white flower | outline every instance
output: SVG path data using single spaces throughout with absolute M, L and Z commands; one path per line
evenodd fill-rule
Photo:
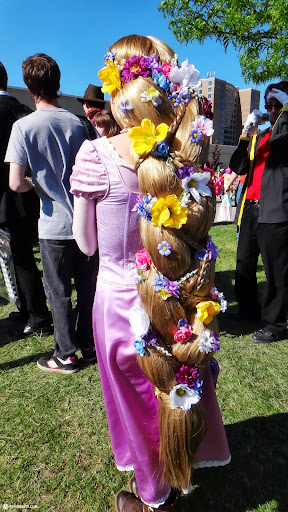
M 204 135 L 211 136 L 214 132 L 213 125 L 213 121 L 209 119 L 204 116 L 200 116 L 198 115 L 192 123 L 192 130 L 200 130 Z
M 135 283 L 138 284 L 142 282 L 143 281 L 143 277 L 139 273 L 137 268 L 135 268 L 134 271 L 134 275 Z
M 187 177 L 182 180 L 182 185 L 185 190 L 192 195 L 195 200 L 201 205 L 201 196 L 212 196 L 211 189 L 207 185 L 209 182 L 211 177 L 210 173 L 206 171 L 202 173 L 194 173 L 190 176 Z
M 194 405 L 200 401 L 201 397 L 198 391 L 191 388 L 185 384 L 179 384 L 174 386 L 169 395 L 171 403 L 175 406 L 179 406 L 182 410 L 187 411 Z
M 226 301 L 223 293 L 224 292 L 219 293 L 218 291 L 218 297 L 220 300 L 221 312 L 225 312 L 227 308 L 227 299 Z
M 169 77 L 170 82 L 178 84 L 182 84 L 187 87 L 198 88 L 201 82 L 199 81 L 200 73 L 192 64 L 189 66 L 188 61 L 187 59 L 182 63 L 180 68 L 176 67 L 172 67 Z
M 202 332 L 202 333 L 198 343 L 200 353 L 207 354 L 210 352 L 214 350 L 214 337 L 211 336 L 211 332 L 207 330 L 206 330 Z
M 137 339 L 140 339 L 147 334 L 150 325 L 150 321 L 149 317 L 145 311 L 138 305 L 133 307 L 130 310 L 129 316 L 129 320 L 131 327 L 131 329 L 133 333 Z
M 143 102 L 147 102 L 151 101 L 154 106 L 157 106 L 161 104 L 162 102 L 161 98 L 160 97 L 160 92 L 155 89 L 154 87 L 150 87 L 148 90 L 142 93 L 141 94 L 141 101 Z
M 180 203 L 182 207 L 186 207 L 187 206 L 189 201 L 190 201 L 190 193 L 185 190 L 182 194 L 181 197 Z

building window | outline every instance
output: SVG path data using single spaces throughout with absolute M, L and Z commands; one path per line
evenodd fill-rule
M 212 98 L 211 97 L 211 94 L 208 94 L 208 99 Z
M 208 86 L 212 85 L 212 81 L 209 81 L 208 85 L 210 85 Z
M 208 92 L 211 92 L 211 87 L 209 87 L 208 90 Z
M 200 89 L 199 92 L 199 94 L 202 94 L 202 89 Z

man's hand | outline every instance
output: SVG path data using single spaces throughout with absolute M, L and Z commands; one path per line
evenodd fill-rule
M 288 94 L 285 93 L 285 92 L 278 89 L 273 89 L 268 93 L 267 98 L 268 99 L 274 98 L 278 100 L 282 105 L 287 104 L 288 104 Z
M 263 115 L 264 114 L 260 111 L 256 109 L 254 111 L 248 115 L 247 119 L 243 128 L 242 133 L 245 135 L 247 135 L 253 127 L 257 127 L 260 122 Z

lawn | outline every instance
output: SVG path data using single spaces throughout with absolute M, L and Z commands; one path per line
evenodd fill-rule
M 9 312 L 15 308 L 10 304 L 2 304 L 0 310 L 0 472 L 0 509 L 13 510 L 30 507 L 42 512 L 105 512 L 114 510 L 114 498 L 117 491 L 126 488 L 132 474 L 118 472 L 114 464 L 97 366 L 88 366 L 72 376 L 54 375 L 39 371 L 35 363 L 39 357 L 53 348 L 53 338 L 32 337 L 24 339 L 13 338 L 7 334 Z M 193 492 L 181 501 L 176 511 L 203 512 L 288 512 L 287 470 L 288 456 L 288 380 L 287 376 L 288 358 L 288 344 L 286 340 L 270 345 L 256 345 L 250 336 L 260 325 L 252 324 L 235 325 L 225 314 L 220 318 L 221 348 L 218 359 L 221 369 L 217 392 L 232 454 L 232 461 L 227 467 L 200 469 L 193 473 Z M 230 305 L 234 306 L 233 279 L 235 262 L 236 236 L 234 225 L 216 225 L 211 232 L 215 244 L 224 249 L 216 265 L 215 285 L 223 292 Z M 261 293 L 265 278 L 260 261 L 258 272 Z

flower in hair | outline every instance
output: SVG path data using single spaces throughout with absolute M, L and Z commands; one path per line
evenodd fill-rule
M 192 131 L 194 130 L 198 130 L 202 132 L 202 134 L 209 136 L 210 136 L 214 133 L 213 124 L 213 120 L 209 119 L 204 116 L 200 116 L 198 115 L 192 123 Z
M 165 287 L 166 291 L 177 298 L 179 298 L 180 294 L 179 290 L 180 284 L 176 281 L 170 281 L 170 280 L 166 278 L 165 283 Z
M 155 286 L 155 290 L 158 292 L 162 289 L 160 288 L 165 288 L 165 282 L 166 278 L 161 274 L 162 275 L 155 274 L 155 280 L 150 284 L 153 286 Z
M 156 334 L 153 330 L 149 331 L 148 332 L 143 338 L 147 346 L 148 345 L 156 345 L 157 341 Z
M 150 323 L 150 320 L 148 315 L 144 309 L 143 309 L 138 305 L 131 308 L 129 314 L 129 320 L 131 328 L 132 331 L 135 336 L 139 339 L 146 335 L 148 331 Z
M 190 139 L 192 143 L 199 143 L 201 139 L 203 134 L 201 130 L 196 128 L 194 130 L 193 128 L 190 134 Z
M 191 409 L 191 407 L 199 402 L 201 398 L 200 394 L 201 388 L 199 390 L 191 388 L 186 384 L 179 384 L 174 386 L 169 395 L 172 405 L 180 407 L 182 410 L 187 411 Z
M 186 207 L 188 206 L 188 204 L 191 200 L 190 192 L 189 194 L 187 191 L 183 191 L 180 196 L 179 198 L 181 206 Z
M 184 86 L 194 88 L 194 89 L 199 87 L 201 82 L 199 81 L 200 73 L 192 64 L 190 66 L 187 59 L 181 63 L 181 67 L 175 66 L 170 70 L 168 78 L 169 78 L 170 82 L 178 84 L 183 84 Z
M 176 374 L 176 382 L 179 384 L 184 384 L 188 385 L 189 388 L 193 388 L 198 384 L 199 378 L 199 372 L 197 367 L 190 365 L 185 365 L 183 364 L 180 368 Z
M 114 61 L 116 53 L 116 51 L 112 49 L 111 51 L 107 52 L 107 53 L 104 57 L 105 62 L 107 60 L 109 60 Z
M 188 323 L 187 319 L 181 318 L 180 318 L 177 325 L 178 325 L 179 329 L 186 327 L 187 327 Z
M 126 98 L 124 98 L 123 101 L 121 99 L 120 104 L 120 109 L 123 117 L 125 117 L 125 113 L 134 109 L 133 105 L 129 104 Z
M 168 91 L 170 87 L 170 84 L 168 78 L 162 73 L 161 72 L 159 73 L 154 72 L 152 75 L 152 78 L 156 85 L 157 85 L 161 88 L 166 91 Z
M 201 196 L 212 196 L 212 193 L 210 189 L 207 185 L 210 180 L 210 172 L 203 172 L 201 173 L 194 173 L 190 176 L 182 180 L 182 185 L 185 190 L 190 193 L 195 200 L 201 205 Z
M 136 353 L 142 356 L 146 355 L 145 354 L 145 347 L 146 345 L 144 340 L 142 338 L 141 340 L 137 340 L 134 342 L 134 346 L 136 350 Z
M 169 243 L 165 241 L 164 241 L 157 245 L 157 247 L 159 252 L 162 256 L 169 256 L 171 253 L 171 247 Z
M 149 223 L 151 222 L 152 215 L 151 212 L 151 208 L 153 204 L 153 203 L 157 201 L 157 198 L 153 198 L 148 192 L 147 196 L 143 196 L 139 195 L 138 196 L 137 198 L 138 200 L 136 204 L 132 209 L 132 211 L 135 211 Z
M 165 123 L 161 123 L 156 127 L 150 120 L 145 118 L 141 121 L 141 126 L 131 128 L 129 132 L 129 136 L 132 142 L 132 149 L 140 156 L 151 151 L 156 143 L 165 140 L 169 129 L 169 126 Z
M 206 257 L 207 253 L 207 250 L 203 248 L 203 249 L 198 250 L 195 254 L 196 258 L 197 258 L 201 260 L 202 260 Z
M 212 240 L 212 239 L 211 235 L 209 235 L 207 244 L 208 258 L 209 260 L 212 259 L 216 260 L 222 251 L 222 249 L 218 249 L 218 248 L 214 243 Z
M 193 166 L 188 166 L 184 165 L 184 166 L 177 169 L 176 173 L 178 178 L 181 180 L 192 175 L 195 172 Z
M 156 143 L 156 144 L 152 152 L 151 153 L 152 156 L 157 157 L 161 157 L 163 158 L 167 156 L 169 152 L 169 145 L 164 141 Z
M 102 92 L 107 92 L 111 94 L 114 90 L 122 88 L 121 87 L 121 83 L 120 74 L 118 69 L 114 62 L 111 60 L 107 60 L 107 66 L 101 69 L 98 73 L 99 78 L 103 81 L 103 87 L 101 88 Z
M 162 72 L 168 79 L 169 77 L 169 76 L 173 67 L 172 64 L 168 63 L 164 63 L 162 66 Z
M 151 208 L 152 217 L 151 221 L 152 225 L 158 227 L 163 226 L 171 228 L 180 229 L 182 225 L 187 222 L 188 210 L 186 207 L 182 207 L 178 198 L 175 194 L 166 196 L 166 198 L 161 197 L 155 202 L 153 204 Z
M 206 330 L 202 333 L 198 343 L 200 353 L 207 354 L 213 351 L 215 352 L 220 350 L 220 341 L 217 337 L 217 335 L 214 331 L 212 334 L 209 330 Z
M 143 102 L 147 102 L 151 101 L 154 107 L 155 106 L 156 107 L 162 103 L 162 99 L 160 97 L 160 93 L 155 88 L 151 86 L 147 91 L 141 93 L 141 101 Z
M 130 59 L 126 59 L 126 61 L 123 67 L 122 72 L 121 81 L 128 82 L 135 79 L 139 76 L 146 77 L 151 73 L 151 61 L 149 57 L 145 56 L 139 56 L 133 55 Z
M 135 254 L 134 258 L 137 269 L 144 271 L 145 271 L 149 270 L 152 262 L 151 263 L 151 259 L 147 252 L 145 248 L 143 248 Z
M 216 302 L 212 301 L 204 301 L 202 302 L 201 302 L 196 305 L 197 311 L 197 316 L 199 320 L 200 321 L 206 324 L 209 324 L 212 320 L 215 315 L 219 314 L 219 313 L 221 309 L 220 305 Z
M 181 343 L 185 343 L 190 340 L 191 337 L 193 333 L 192 328 L 188 323 L 184 328 L 184 326 L 182 327 L 178 330 L 176 332 L 174 335 L 174 341 L 177 342 Z
M 219 292 L 217 288 L 214 286 L 212 286 L 210 290 L 210 295 L 213 301 L 218 299 L 219 304 L 220 302 L 221 312 L 225 313 L 224 312 L 226 311 L 227 307 L 227 302 L 225 299 L 223 292 Z

